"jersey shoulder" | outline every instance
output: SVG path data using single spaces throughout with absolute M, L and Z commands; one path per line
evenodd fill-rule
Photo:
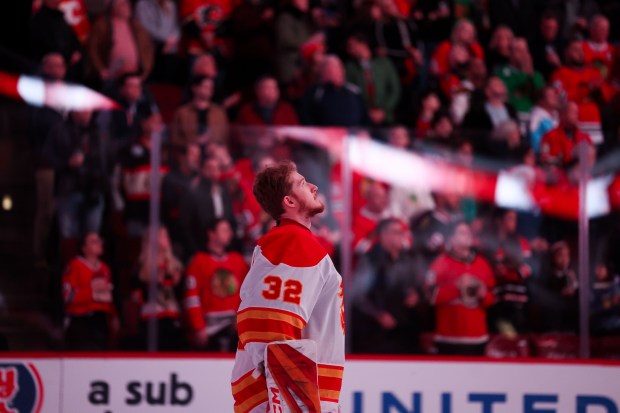
M 311 232 L 310 230 L 298 224 L 287 224 L 273 228 L 257 242 L 262 254 L 273 265 L 285 264 L 294 267 L 309 267 L 316 266 L 327 254 L 324 248 Z

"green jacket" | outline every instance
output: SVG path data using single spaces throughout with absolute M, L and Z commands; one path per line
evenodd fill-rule
M 369 96 L 363 69 L 360 63 L 356 61 L 348 61 L 345 67 L 347 81 L 359 87 L 362 93 L 364 100 L 369 108 L 375 108 L 382 109 L 386 114 L 386 123 L 393 123 L 394 111 L 398 105 L 401 94 L 401 84 L 396 70 L 393 64 L 389 59 L 380 57 L 371 58 L 370 65 L 374 87 L 374 98 L 372 103 Z
M 536 71 L 532 74 L 527 74 L 518 70 L 514 67 L 510 65 L 505 65 L 496 69 L 496 75 L 503 81 L 507 88 L 509 95 L 509 101 L 518 112 L 529 112 L 535 104 L 536 98 L 536 92 L 545 86 L 545 81 L 542 75 Z

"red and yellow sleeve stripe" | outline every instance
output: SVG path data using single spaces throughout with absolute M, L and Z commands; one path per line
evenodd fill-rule
M 237 318 L 239 338 L 243 345 L 253 342 L 267 343 L 275 341 L 290 340 L 300 339 L 302 331 L 306 324 L 305 320 L 296 314 L 286 311 L 277 309 L 257 308 L 252 307 L 243 310 L 238 313 Z
M 232 391 L 235 402 L 234 405 L 234 413 L 247 413 L 257 406 L 268 401 L 268 397 L 266 381 L 264 376 L 260 376 L 256 378 L 252 376 L 253 370 L 251 370 L 236 381 L 232 383 Z
M 318 380 L 320 397 L 321 401 L 334 402 L 338 402 L 340 394 L 342 383 L 344 368 L 343 366 L 328 365 L 324 364 L 318 364 Z

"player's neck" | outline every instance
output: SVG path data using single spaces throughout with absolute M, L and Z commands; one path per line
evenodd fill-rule
M 288 212 L 287 212 L 281 216 L 280 220 L 286 219 L 297 222 L 298 223 L 308 228 L 309 230 L 311 227 L 311 218 L 307 216 L 303 216 L 300 214 Z

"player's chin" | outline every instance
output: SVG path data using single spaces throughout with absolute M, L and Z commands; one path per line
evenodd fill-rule
M 313 207 L 315 208 L 310 209 L 309 213 L 310 217 L 312 217 L 323 212 L 325 210 L 325 206 L 323 203 L 319 202 L 317 202 L 317 204 Z

